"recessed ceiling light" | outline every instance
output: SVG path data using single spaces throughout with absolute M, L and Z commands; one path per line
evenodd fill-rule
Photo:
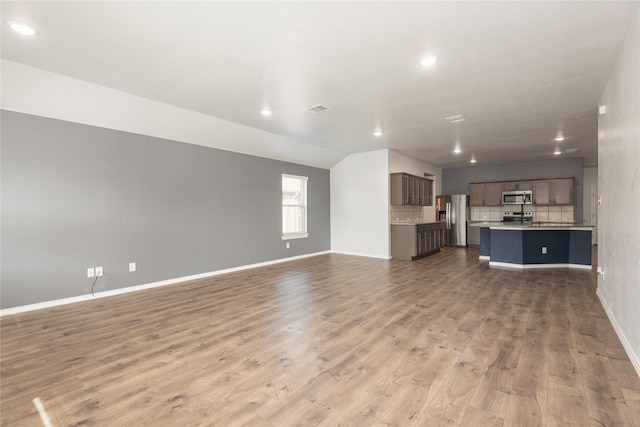
M 382 131 L 378 130 L 377 129 L 374 133 L 374 136 L 378 137 L 382 135 L 383 134 Z
M 438 58 L 438 57 L 433 55 L 429 55 L 420 59 L 420 64 L 425 67 L 433 65 L 437 62 Z
M 461 153 L 461 151 L 460 147 L 457 146 L 456 148 L 455 146 L 454 153 L 457 154 Z
M 560 135 L 556 137 L 555 140 L 555 141 L 559 142 L 564 141 L 565 138 L 561 135 Z
M 9 21 L 8 24 L 10 28 L 14 31 L 23 35 L 30 36 L 35 36 L 38 32 L 30 26 L 21 22 L 15 21 Z
M 261 109 L 261 114 L 264 116 L 269 116 L 273 113 L 268 109 L 263 109 L 262 111 Z
M 557 147 L 553 154 L 555 155 L 559 155 L 563 152 L 559 149 Z
M 470 161 L 470 163 L 476 163 L 476 161 L 475 157 L 472 157 Z

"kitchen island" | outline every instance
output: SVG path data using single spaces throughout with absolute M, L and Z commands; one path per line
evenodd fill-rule
M 490 266 L 496 266 L 518 268 L 572 268 L 591 269 L 591 239 L 592 227 L 574 224 L 560 223 L 532 223 L 528 224 L 493 222 L 484 222 L 471 225 L 480 228 L 480 259 L 488 260 Z

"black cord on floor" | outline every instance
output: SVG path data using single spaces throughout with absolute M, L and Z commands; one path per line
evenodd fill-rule
M 94 287 L 97 281 L 99 276 L 97 274 L 91 288 L 91 292 L 92 296 L 96 297 L 95 296 L 93 291 L 94 289 Z

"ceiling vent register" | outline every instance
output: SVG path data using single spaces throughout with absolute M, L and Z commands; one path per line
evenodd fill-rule
M 329 107 L 326 106 L 321 104 L 319 104 L 312 107 L 308 108 L 302 111 L 309 113 L 318 113 L 323 112 L 329 110 Z
M 451 123 L 458 123 L 463 121 L 466 119 L 460 114 L 456 115 L 450 116 L 449 117 L 445 117 L 445 120 L 447 120 Z

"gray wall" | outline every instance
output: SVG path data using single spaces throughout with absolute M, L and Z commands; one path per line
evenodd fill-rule
M 574 214 L 576 222 L 583 222 L 583 163 L 582 158 L 572 158 L 570 159 L 558 159 L 543 161 L 537 161 L 507 164 L 473 166 L 461 168 L 445 169 L 442 173 L 442 194 L 469 194 L 469 184 L 475 182 L 484 182 L 501 181 L 575 177 L 574 193 L 575 197 Z
M 86 277 L 88 267 L 103 266 L 106 274 L 96 282 L 95 292 L 103 291 L 321 251 L 330 250 L 330 211 L 329 170 L 315 168 L 134 134 L 2 110 L 1 157 L 1 307 L 6 308 L 88 294 L 93 280 Z M 308 222 L 309 238 L 292 240 L 288 250 L 281 238 L 281 173 L 308 176 Z M 137 262 L 137 273 L 128 273 L 128 262 Z

